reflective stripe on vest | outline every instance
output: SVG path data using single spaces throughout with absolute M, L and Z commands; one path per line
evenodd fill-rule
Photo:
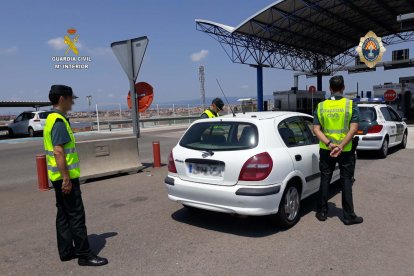
M 350 120 L 352 116 L 352 101 L 346 98 L 343 98 L 339 100 L 326 100 L 323 102 L 319 103 L 317 115 L 321 125 L 322 131 L 329 140 L 336 144 L 340 144 L 342 142 L 349 130 Z M 351 150 L 352 146 L 352 141 L 343 148 L 344 152 Z M 328 149 L 330 148 L 320 141 L 320 147 L 323 149 Z
M 211 110 L 207 109 L 202 113 L 205 114 L 210 118 L 214 118 L 220 116 L 217 114 L 217 116 L 211 111 Z
M 52 181 L 62 180 L 62 176 L 58 168 L 56 160 L 54 156 L 54 148 L 51 135 L 53 127 L 57 119 L 61 119 L 64 123 L 69 134 L 71 141 L 64 145 L 64 149 L 66 161 L 67 168 L 71 179 L 80 178 L 80 167 L 78 155 L 76 151 L 75 145 L 76 141 L 72 131 L 69 123 L 64 116 L 58 113 L 54 112 L 49 114 L 46 120 L 44 131 L 44 147 L 46 154 L 47 166 L 49 179 Z
M 56 166 L 47 165 L 47 167 L 48 171 L 57 172 L 59 172 L 59 168 Z M 76 163 L 75 163 L 66 167 L 68 168 L 66 169 L 70 170 L 75 169 L 80 167 L 80 163 L 78 162 Z
M 76 153 L 76 149 L 74 148 L 67 148 L 69 149 L 64 149 L 65 154 Z M 54 152 L 52 151 L 45 150 L 46 155 L 54 156 Z

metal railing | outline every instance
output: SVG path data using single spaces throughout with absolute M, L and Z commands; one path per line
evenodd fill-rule
M 139 120 L 141 128 L 145 128 L 157 126 L 168 125 L 173 125 L 179 123 L 177 122 L 184 123 L 190 123 L 200 118 L 199 116 L 176 116 L 174 117 L 150 118 L 143 118 Z M 127 127 L 131 127 L 132 121 L 130 118 L 125 120 L 119 120 L 95 121 L 91 123 L 94 130 L 97 126 L 97 130 L 108 129 L 111 131 L 114 129 L 117 129 Z

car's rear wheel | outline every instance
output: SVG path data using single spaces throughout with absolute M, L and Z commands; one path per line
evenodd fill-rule
M 388 138 L 385 138 L 382 145 L 381 149 L 379 151 L 379 156 L 382 158 L 386 158 L 388 154 L 389 143 Z
M 408 136 L 407 130 L 406 132 L 405 130 L 402 141 L 400 145 L 401 148 L 404 149 L 406 148 Z
M 300 191 L 299 187 L 296 183 L 292 183 L 287 186 L 285 190 L 280 204 L 278 213 L 277 214 L 277 218 L 278 224 L 284 228 L 289 228 L 295 225 L 299 221 L 300 215 L 300 204 L 301 206 L 300 197 Z
M 29 127 L 28 131 L 29 135 L 29 137 L 34 137 L 35 135 L 35 133 L 32 127 Z
M 12 129 L 10 127 L 8 130 L 8 135 L 10 138 L 14 137 L 14 133 Z

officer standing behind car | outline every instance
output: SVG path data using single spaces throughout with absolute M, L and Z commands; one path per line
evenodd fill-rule
M 214 118 L 219 116 L 219 112 L 223 110 L 224 104 L 224 102 L 219 98 L 215 98 L 212 102 L 210 108 L 206 109 L 201 115 L 200 118 L 204 119 L 205 118 Z
M 55 191 L 57 212 L 56 220 L 57 242 L 58 250 L 61 261 L 68 261 L 72 259 L 78 258 L 78 264 L 82 266 L 100 266 L 108 263 L 107 259 L 96 256 L 90 250 L 85 222 L 85 213 L 81 195 L 79 179 L 80 175 L 79 160 L 75 145 L 75 139 L 66 114 L 72 109 L 73 101 L 77 98 L 70 87 L 63 85 L 52 85 L 49 95 L 49 98 L 53 106 L 52 112 L 47 117 L 44 129 L 44 147 L 46 152 L 47 160 L 48 177 L 51 181 Z
M 339 164 L 342 193 L 343 223 L 346 225 L 358 224 L 363 222 L 363 218 L 356 215 L 354 211 L 352 192 L 352 186 L 355 162 L 351 152 L 352 148 L 352 140 L 358 129 L 359 117 L 359 112 L 357 107 L 353 105 L 353 101 L 343 97 L 344 85 L 344 80 L 342 76 L 335 76 L 330 79 L 330 89 L 332 97 L 318 104 L 314 119 L 314 131 L 320 142 L 320 161 L 319 165 L 321 174 L 320 187 L 318 195 L 318 200 L 316 218 L 321 221 L 327 220 L 328 206 L 328 190 L 336 164 Z

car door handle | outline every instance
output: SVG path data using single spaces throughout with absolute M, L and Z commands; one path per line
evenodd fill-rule
M 295 155 L 295 160 L 297 161 L 301 161 L 302 160 L 302 156 L 299 154 L 297 155 Z

